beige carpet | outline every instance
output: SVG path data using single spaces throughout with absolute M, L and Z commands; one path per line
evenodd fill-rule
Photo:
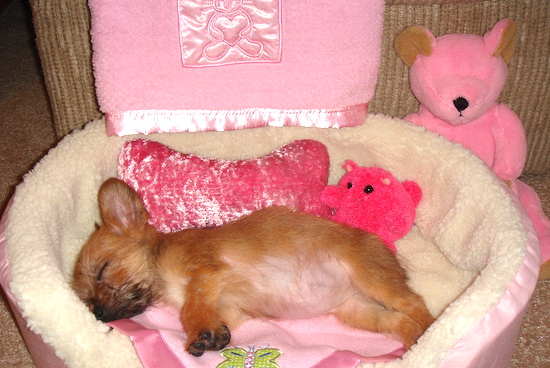
M 56 143 L 46 94 L 42 82 L 40 70 L 34 45 L 34 37 L 30 20 L 30 11 L 23 0 L 12 0 L 0 14 L 0 198 L 2 209 L 13 192 L 14 187 L 39 158 Z M 550 282 L 546 281 L 539 283 L 521 330 L 511 367 L 516 368 L 550 368 Z M 5 300 L 5 296 L 1 292 L 0 297 L 0 367 L 34 367 Z M 541 182 L 536 178 L 528 178 L 536 189 L 550 194 L 550 185 L 547 180 Z M 545 200 L 545 208 L 550 209 L 550 203 Z M 548 194 L 545 199 L 550 199 Z

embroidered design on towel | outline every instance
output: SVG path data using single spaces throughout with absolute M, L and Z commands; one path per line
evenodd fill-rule
M 247 350 L 237 347 L 235 348 L 224 349 L 220 354 L 227 359 L 220 364 L 215 368 L 280 368 L 278 364 L 274 361 L 282 354 L 281 350 L 269 348 L 261 348 L 255 351 L 255 347 L 251 347 Z
M 180 28 L 180 38 L 183 67 L 197 67 L 214 66 L 252 62 L 279 62 L 281 57 L 281 33 L 280 0 L 178 0 L 178 5 Z

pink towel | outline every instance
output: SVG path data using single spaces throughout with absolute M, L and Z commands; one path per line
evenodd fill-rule
M 318 368 L 356 368 L 360 362 L 379 362 L 396 360 L 404 353 L 403 345 L 396 340 L 374 333 L 350 328 L 339 322 L 334 316 L 328 315 L 315 318 L 298 320 L 248 320 L 232 332 L 232 342 L 221 351 L 207 351 L 202 357 L 197 358 L 184 351 L 186 336 L 182 329 L 178 311 L 167 306 L 151 308 L 130 320 L 120 320 L 108 323 L 110 326 L 129 336 L 144 367 L 183 368 L 269 367 Z M 258 363 L 264 358 L 263 364 Z
M 319 2 L 270 0 L 89 0 L 92 22 L 93 63 L 99 104 L 106 117 L 108 133 L 119 135 L 142 133 L 239 129 L 271 125 L 277 126 L 290 125 L 325 127 L 355 126 L 362 123 L 366 114 L 368 101 L 373 97 L 379 64 L 384 0 L 323 1 Z

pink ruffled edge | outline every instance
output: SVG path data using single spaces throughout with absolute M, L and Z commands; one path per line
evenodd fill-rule
M 364 103 L 337 109 L 318 109 L 286 110 L 263 108 L 256 108 L 236 110 L 222 110 L 218 111 L 206 110 L 153 110 L 110 111 L 105 113 L 106 127 L 108 136 L 123 136 L 127 135 L 178 132 L 225 131 L 271 126 L 295 126 L 325 128 L 336 128 L 357 126 L 363 124 L 367 115 L 368 104 Z

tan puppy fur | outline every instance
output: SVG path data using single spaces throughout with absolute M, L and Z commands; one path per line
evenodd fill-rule
M 214 229 L 192 229 L 170 234 L 161 234 L 148 224 L 148 215 L 138 195 L 120 180 L 111 178 L 102 184 L 98 195 L 100 211 L 103 222 L 90 237 L 82 249 L 75 266 L 72 285 L 78 296 L 101 321 L 132 317 L 156 302 L 167 302 L 181 310 L 181 319 L 188 338 L 186 349 L 196 357 L 208 350 L 220 350 L 230 342 L 230 331 L 247 318 L 305 318 L 331 313 L 350 326 L 391 335 L 401 340 L 408 350 L 434 321 L 421 297 L 410 290 L 406 283 L 406 277 L 395 256 L 375 235 L 321 218 L 279 207 L 263 209 L 236 221 Z

